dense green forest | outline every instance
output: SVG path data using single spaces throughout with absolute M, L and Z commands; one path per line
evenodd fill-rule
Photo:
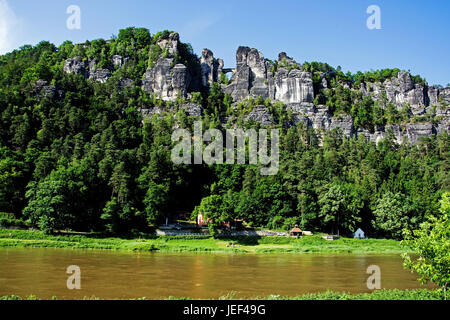
M 210 90 L 192 94 L 192 100 L 203 105 L 203 127 L 223 129 L 220 118 L 232 115 L 246 128 L 260 128 L 258 123 L 244 120 L 243 114 L 256 103 L 265 103 L 270 109 L 281 133 L 280 170 L 276 176 L 261 176 L 257 165 L 173 165 L 170 156 L 172 147 L 171 134 L 175 126 L 192 129 L 194 119 L 181 110 L 144 119 L 140 109 L 156 106 L 172 110 L 185 101 L 164 102 L 145 92 L 139 84 L 143 74 L 160 57 L 168 54 L 154 44 L 164 33 L 152 35 L 145 29 L 128 28 L 109 41 L 97 40 L 81 45 L 65 42 L 58 47 L 46 42 L 24 47 L 0 57 L 0 212 L 10 213 L 46 231 L 66 229 L 114 233 L 147 232 L 173 212 L 205 212 L 213 223 L 242 219 L 252 226 L 285 230 L 297 223 L 306 230 L 348 234 L 360 227 L 373 236 L 400 238 L 403 228 L 414 229 L 430 215 L 438 212 L 440 196 L 449 189 L 449 138 L 447 133 L 422 139 L 417 145 L 399 144 L 390 136 L 376 145 L 361 138 L 347 138 L 338 130 L 329 131 L 321 144 L 312 130 L 301 126 L 284 126 L 291 116 L 282 105 L 268 101 L 248 101 L 234 108 L 229 96 L 223 93 L 219 84 L 214 84 Z M 385 114 L 372 101 L 362 100 L 355 104 L 350 92 L 339 84 L 342 79 L 356 86 L 362 81 L 391 77 L 398 69 L 350 75 L 320 63 L 304 63 L 303 68 L 312 72 L 325 72 L 332 86 L 331 90 L 316 96 L 335 113 L 353 113 L 358 126 L 370 128 L 378 124 L 404 121 L 406 116 L 388 108 Z M 75 74 L 64 74 L 63 69 L 65 60 L 77 56 L 87 59 L 96 58 L 99 67 L 117 68 L 107 82 L 102 84 Z M 182 44 L 176 61 L 196 65 L 195 55 L 190 45 Z M 36 89 L 38 80 L 44 80 L 57 90 L 51 95 L 44 95 Z M 128 57 L 127 63 L 120 69 L 111 65 L 112 55 Z M 122 78 L 130 78 L 135 85 L 124 87 L 119 84 Z

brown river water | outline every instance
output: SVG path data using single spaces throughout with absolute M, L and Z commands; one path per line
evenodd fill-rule
M 388 289 L 410 289 L 421 288 L 414 275 L 403 269 L 401 258 L 397 255 L 308 255 L 282 254 L 255 255 L 245 254 L 200 254 L 122 253 L 103 251 L 90 251 L 59 249 L 9 249 L 0 249 L 0 296 L 9 295 L 27 296 L 32 294 L 42 299 L 50 299 L 53 295 L 60 299 L 80 299 L 93 296 L 105 299 L 135 298 L 160 299 L 172 296 L 177 298 L 188 297 L 198 299 L 216 299 L 231 292 L 236 292 L 238 298 L 248 298 L 276 294 L 286 296 L 294 296 L 306 293 L 324 292 L 328 289 L 353 293 L 370 292 L 366 283 L 370 275 L 366 273 L 368 266 L 379 265 L 381 272 L 381 287 Z M 81 290 L 69 290 L 66 283 L 69 276 L 65 270 L 72 265 L 79 266 L 81 271 Z

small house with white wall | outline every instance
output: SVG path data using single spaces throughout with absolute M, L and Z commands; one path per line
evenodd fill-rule
M 197 225 L 200 227 L 204 227 L 208 226 L 208 220 L 205 219 L 202 213 L 200 213 L 197 217 Z
M 354 234 L 354 238 L 357 239 L 365 239 L 368 237 L 366 237 L 364 232 L 363 230 L 359 228 Z

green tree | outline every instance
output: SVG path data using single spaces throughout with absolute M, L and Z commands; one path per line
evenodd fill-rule
M 144 200 L 146 217 L 148 223 L 155 225 L 163 220 L 163 219 L 168 207 L 169 195 L 169 189 L 168 185 L 158 184 L 151 182 L 148 188 L 146 196 Z
M 24 209 L 24 216 L 29 219 L 32 225 L 36 226 L 46 233 L 52 233 L 56 230 L 65 228 L 73 218 L 72 213 L 69 208 L 69 204 L 64 196 L 65 192 L 64 182 L 60 181 L 55 181 L 50 179 L 38 184 L 32 182 L 29 186 L 29 190 L 26 194 L 26 196 L 29 200 L 28 206 Z
M 211 235 L 216 235 L 218 227 L 222 225 L 223 221 L 222 216 L 223 212 L 221 206 L 222 208 L 222 197 L 219 195 L 212 195 L 202 199 L 201 204 L 194 209 L 194 215 L 202 214 L 205 220 L 208 220 L 209 228 Z
M 373 223 L 374 228 L 382 232 L 386 235 L 393 238 L 398 239 L 402 239 L 403 230 L 410 225 L 410 213 L 407 201 L 403 195 L 399 194 L 394 194 L 389 191 L 384 194 L 382 198 L 377 201 L 376 206 L 373 212 L 376 220 Z
M 340 234 L 340 229 L 347 231 L 354 231 L 357 223 L 360 222 L 360 218 L 350 209 L 348 196 L 345 193 L 344 189 L 340 185 L 333 183 L 334 184 L 327 185 L 319 196 L 318 202 L 321 207 L 319 217 L 323 219 L 323 223 L 327 228 L 331 228 L 331 232 L 334 233 Z
M 21 199 L 24 195 L 23 189 L 26 183 L 26 165 L 17 152 L 14 152 L 5 147 L 0 148 L 0 211 L 9 212 L 19 214 L 17 209 L 21 208 L 23 201 Z
M 404 262 L 405 267 L 412 271 L 417 272 L 420 276 L 420 281 L 424 284 L 431 282 L 435 283 L 443 289 L 445 299 L 447 299 L 447 290 L 450 279 L 450 222 L 449 218 L 450 212 L 450 192 L 445 192 L 442 198 L 440 213 L 437 217 L 431 216 L 428 221 L 421 224 L 420 229 L 412 232 L 405 230 L 405 238 L 404 245 L 414 250 L 418 257 L 416 258 L 408 254 L 403 254 Z

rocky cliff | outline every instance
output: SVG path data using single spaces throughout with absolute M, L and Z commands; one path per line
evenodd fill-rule
M 64 72 L 69 73 L 73 73 L 82 75 L 86 78 L 92 79 L 101 83 L 105 83 L 110 78 L 111 74 L 111 70 L 107 69 L 99 68 L 96 67 L 97 61 L 94 59 L 88 61 L 82 60 L 80 56 L 66 60 L 64 67 Z M 115 56 L 112 61 L 115 65 L 120 57 L 121 60 L 123 57 Z
M 195 65 L 180 62 L 180 41 L 178 33 L 170 33 L 159 39 L 156 44 L 163 53 L 143 75 L 142 86 L 147 93 L 154 94 L 164 101 L 174 101 L 180 98 L 190 101 L 192 92 L 202 91 L 207 92 L 213 83 L 219 82 L 223 75 L 232 72 L 232 76 L 227 84 L 221 83 L 223 92 L 232 97 L 235 106 L 250 99 L 261 99 L 282 103 L 286 111 L 292 114 L 291 124 L 302 124 L 319 132 L 340 128 L 346 136 L 363 136 L 374 143 L 387 136 L 388 131 L 392 132 L 399 143 L 406 139 L 413 143 L 423 137 L 449 130 L 450 122 L 450 87 L 444 88 L 429 86 L 425 83 L 417 83 L 409 72 L 401 71 L 395 76 L 379 82 L 362 82 L 358 90 L 345 83 L 347 89 L 360 93 L 362 97 L 369 97 L 375 101 L 384 109 L 391 103 L 399 112 L 407 107 L 411 117 L 411 121 L 399 124 L 379 125 L 370 130 L 359 127 L 355 129 L 354 120 L 350 115 L 341 115 L 335 116 L 323 102 L 317 102 L 315 97 L 330 88 L 330 83 L 324 73 L 316 74 L 305 72 L 302 66 L 284 52 L 280 53 L 276 61 L 267 60 L 262 53 L 256 49 L 247 47 L 238 47 L 236 54 L 236 68 L 224 69 L 224 60 L 215 58 L 212 50 L 204 49 L 200 58 L 196 58 Z M 65 73 L 75 73 L 101 83 L 106 83 L 114 71 L 113 69 L 97 68 L 95 59 L 88 61 L 75 57 L 66 61 L 64 67 Z M 273 124 L 274 118 L 267 106 L 260 104 L 253 108 L 245 118 L 266 125 Z M 189 102 L 179 107 L 186 109 L 188 115 L 197 116 L 203 112 L 202 106 Z M 125 65 L 128 58 L 114 55 L 111 62 L 116 69 Z M 143 108 L 145 115 L 159 113 L 160 110 Z M 45 94 L 52 94 L 52 89 L 41 84 Z M 130 79 L 121 79 L 125 86 L 131 84 Z
M 266 60 L 261 52 L 256 49 L 252 49 L 248 47 L 239 47 L 236 56 L 236 70 L 231 79 L 231 84 L 225 88 L 225 92 L 229 93 L 235 101 L 240 101 L 250 97 L 256 97 L 269 98 L 273 100 L 280 101 L 286 104 L 301 103 L 305 102 L 310 104 L 314 99 L 314 91 L 312 78 L 310 73 L 302 72 L 298 69 L 293 68 L 294 66 L 299 67 L 293 59 L 288 57 L 285 53 L 280 53 L 277 64 L 283 66 L 275 70 L 273 64 Z

